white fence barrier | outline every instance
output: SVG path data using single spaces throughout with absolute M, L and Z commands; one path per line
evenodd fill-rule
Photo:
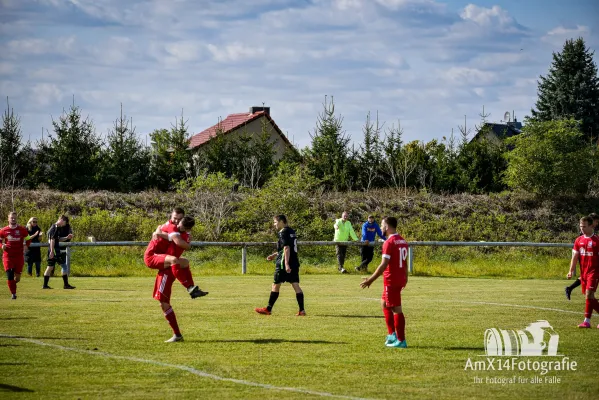
M 574 245 L 571 243 L 545 243 L 523 242 L 456 242 L 434 241 L 415 241 L 409 242 L 408 261 L 408 269 L 410 273 L 414 273 L 414 247 L 421 246 L 456 246 L 479 247 L 539 247 L 562 248 L 570 248 Z M 247 273 L 247 247 L 276 247 L 277 242 L 199 242 L 195 241 L 190 243 L 194 247 L 242 247 L 241 268 L 242 275 Z M 146 247 L 149 242 L 120 241 L 112 242 L 97 242 L 61 242 L 60 247 L 66 247 L 66 263 L 70 266 L 72 247 L 92 247 L 115 246 L 131 246 Z M 298 241 L 298 247 L 305 246 L 327 246 L 336 245 L 357 246 L 359 247 L 367 245 L 361 242 L 308 241 Z M 48 243 L 32 243 L 30 247 L 48 247 Z M 381 246 L 382 242 L 369 243 L 369 245 L 374 247 Z

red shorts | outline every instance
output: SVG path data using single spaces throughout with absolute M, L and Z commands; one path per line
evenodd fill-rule
M 165 259 L 167 255 L 165 254 L 144 254 L 144 261 L 147 267 L 151 269 L 164 269 L 165 267 Z
M 3 257 L 3 260 L 4 270 L 7 271 L 12 268 L 14 272 L 16 274 L 21 274 L 22 272 L 25 261 L 24 260 L 24 256 L 20 256 L 22 257 L 10 257 L 12 258 Z
M 153 295 L 154 299 L 166 303 L 170 303 L 171 292 L 172 288 L 175 278 L 174 274 L 171 268 L 163 269 L 158 271 L 155 283 Z
M 403 288 L 402 286 L 385 286 L 382 295 L 382 299 L 385 303 L 387 307 L 396 307 L 401 306 L 401 292 Z
M 596 293 L 599 282 L 599 271 L 595 270 L 591 271 L 587 271 L 584 275 L 582 275 L 580 279 L 581 283 L 582 292 L 584 295 L 588 289 Z

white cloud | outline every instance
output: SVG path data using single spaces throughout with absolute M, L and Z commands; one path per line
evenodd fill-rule
M 54 103 L 60 102 L 64 96 L 63 92 L 57 85 L 48 83 L 40 83 L 34 85 L 31 90 L 30 100 L 38 105 L 43 106 L 47 106 Z
M 483 71 L 475 68 L 459 67 L 453 67 L 443 73 L 447 83 L 458 85 L 467 85 L 486 86 L 497 82 L 497 74 L 493 72 Z
M 228 62 L 235 62 L 243 60 L 252 59 L 264 56 L 265 52 L 264 47 L 258 47 L 248 46 L 238 42 L 220 46 L 208 43 L 207 47 L 215 61 L 227 63 Z
M 479 25 L 484 27 L 507 26 L 514 24 L 514 20 L 507 11 L 496 5 L 491 8 L 480 7 L 473 4 L 468 4 L 460 14 L 463 19 L 472 21 Z
M 576 39 L 582 37 L 587 39 L 591 38 L 591 31 L 589 27 L 584 25 L 578 25 L 574 28 L 568 28 L 563 26 L 559 26 L 549 31 L 542 37 L 542 41 L 546 42 L 554 47 L 562 47 L 565 41 L 571 39 Z M 593 42 L 597 42 L 595 39 Z

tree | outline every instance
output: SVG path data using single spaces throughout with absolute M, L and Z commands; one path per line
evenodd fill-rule
M 584 193 L 588 190 L 588 183 L 593 175 L 592 160 L 594 147 L 585 141 L 576 120 L 542 121 L 529 120 L 520 134 L 507 139 L 507 145 L 515 147 L 507 155 L 508 164 L 505 176 L 505 181 L 510 188 L 523 190 L 543 196 Z
M 369 111 L 366 117 L 365 124 L 363 128 L 364 138 L 364 143 L 360 147 L 360 154 L 358 164 L 358 168 L 360 176 L 360 183 L 362 188 L 367 192 L 371 189 L 370 188 L 377 185 L 380 178 L 382 160 L 381 155 L 382 152 L 380 135 L 384 124 L 380 124 L 377 111 L 376 121 L 372 122 Z
M 70 192 L 87 189 L 96 189 L 100 170 L 100 162 L 102 141 L 95 131 L 93 123 L 88 117 L 82 120 L 80 108 L 73 103 L 68 112 L 64 111 L 58 121 L 52 120 L 54 135 L 49 134 L 48 144 L 43 146 L 48 164 L 49 175 L 47 177 L 47 182 L 51 188 Z
M 310 134 L 312 141 L 311 147 L 305 150 L 305 156 L 307 165 L 312 175 L 321 180 L 328 189 L 341 190 L 350 187 L 348 168 L 350 151 L 349 146 L 350 138 L 348 138 L 342 128 L 343 117 L 335 115 L 335 107 L 333 97 L 328 103 L 325 95 L 325 101 L 323 105 L 323 111 L 318 115 L 316 125 L 313 134 Z
M 21 178 L 27 171 L 22 167 L 24 160 L 22 141 L 22 137 L 20 125 L 20 117 L 16 116 L 13 109 L 11 108 L 7 96 L 7 108 L 2 117 L 2 125 L 0 128 L 0 188 L 10 188 L 14 189 L 20 185 Z
M 402 141 L 403 129 L 399 120 L 396 128 L 394 125 L 387 131 L 383 147 L 384 156 L 383 161 L 385 170 L 392 182 L 394 187 L 398 189 L 404 187 L 404 195 L 407 195 L 408 180 L 418 167 L 419 149 L 418 140 L 404 146 Z
M 189 142 L 189 134 L 187 128 L 187 121 L 185 121 L 182 113 L 181 118 L 177 120 L 170 130 L 164 129 L 158 129 L 153 131 L 150 135 L 152 141 L 151 152 L 151 164 L 150 169 L 152 177 L 152 184 L 159 189 L 163 190 L 167 190 L 172 188 L 176 182 L 183 180 L 188 174 L 191 175 L 192 160 L 190 151 L 188 150 Z
M 123 114 L 122 103 L 121 108 L 120 117 L 115 120 L 113 129 L 108 132 L 107 139 L 107 147 L 104 155 L 101 188 L 109 190 L 123 192 L 129 192 L 142 190 L 145 188 L 148 181 L 150 162 L 150 157 L 148 149 L 144 145 L 138 137 L 132 124 L 132 120 L 128 120 Z
M 538 83 L 538 99 L 536 103 L 536 109 L 531 110 L 533 119 L 540 121 L 545 121 L 565 119 L 573 119 L 580 122 L 582 133 L 587 137 L 597 139 L 599 135 L 599 79 L 597 73 L 597 67 L 593 60 L 594 52 L 587 48 L 583 38 L 566 40 L 561 53 L 553 53 L 553 60 L 546 77 L 540 76 Z

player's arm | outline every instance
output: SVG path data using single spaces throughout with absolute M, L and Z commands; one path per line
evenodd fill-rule
M 570 279 L 575 275 L 575 271 L 579 258 L 579 252 L 575 250 L 573 250 L 572 253 L 572 257 L 569 271 L 567 275 L 567 278 Z
M 381 263 L 374 272 L 369 278 L 363 278 L 363 280 L 360 285 L 363 288 L 370 287 L 371 284 L 383 274 L 389 263 L 389 258 L 386 258 L 384 253 L 382 258 Z
M 287 245 L 283 247 L 284 255 L 284 262 L 285 268 L 288 273 L 291 272 L 291 269 L 289 265 L 290 255 L 290 247 L 291 246 Z
M 4 242 L 5 237 L 5 232 L 4 230 L 0 230 L 0 241 L 2 244 L 2 250 L 6 250 L 6 244 Z
M 177 246 L 184 249 L 185 250 L 189 250 L 191 247 L 190 243 L 188 243 L 184 240 L 182 238 L 180 234 L 181 233 L 176 232 L 168 235 L 169 239 L 170 240 Z

